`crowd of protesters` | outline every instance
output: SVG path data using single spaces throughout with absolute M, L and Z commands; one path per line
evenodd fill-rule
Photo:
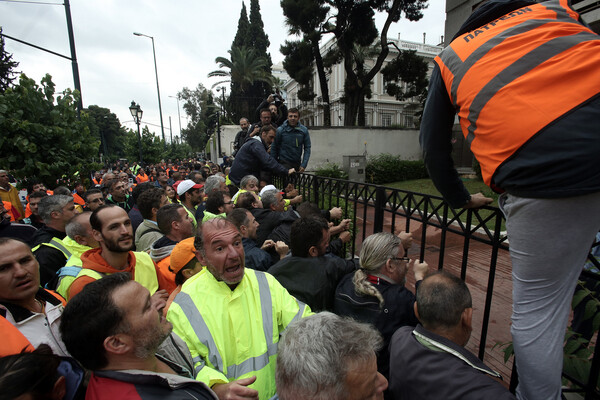
M 243 118 L 234 158 L 224 157 L 221 165 L 194 159 L 165 161 L 144 165 L 121 160 L 83 177 L 52 188 L 35 179 L 28 178 L 24 203 L 15 187 L 24 179 L 0 169 L 0 332 L 0 392 L 12 398 L 27 395 L 34 399 L 143 399 L 166 398 L 223 399 L 365 399 L 433 397 L 437 386 L 404 383 L 410 360 L 390 371 L 391 354 L 404 344 L 393 335 L 402 327 L 417 328 L 422 341 L 410 348 L 422 357 L 430 357 L 451 369 L 434 369 L 438 380 L 453 381 L 452 368 L 462 368 L 467 393 L 513 398 L 494 372 L 463 348 L 470 336 L 472 311 L 469 292 L 464 283 L 447 274 L 428 274 L 428 264 L 407 258 L 412 239 L 411 233 L 375 234 L 364 240 L 359 257 L 347 256 L 344 245 L 351 240 L 350 223 L 338 206 L 324 211 L 303 199 L 289 177 L 306 169 L 310 156 L 310 136 L 299 120 L 299 110 L 280 106 L 257 110 L 261 120 L 251 126 Z M 404 286 L 411 268 L 419 290 L 416 295 Z M 443 324 L 430 312 L 432 308 L 444 308 Z M 281 189 L 272 185 L 272 175 L 284 176 Z
M 407 259 L 412 240 L 411 233 L 375 234 L 365 240 L 359 257 L 346 257 L 345 244 L 351 240 L 350 223 L 338 206 L 325 211 L 304 200 L 292 183 L 280 189 L 253 175 L 244 175 L 236 187 L 219 165 L 193 160 L 168 160 L 155 165 L 116 163 L 89 176 L 89 185 L 74 183 L 71 188 L 61 186 L 50 189 L 38 182 L 31 183 L 21 218 L 19 206 L 7 199 L 0 210 L 0 320 L 4 341 L 0 346 L 0 388 L 22 384 L 9 373 L 15 371 L 31 377 L 41 373 L 42 365 L 28 370 L 26 366 L 45 356 L 44 386 L 11 388 L 14 393 L 58 393 L 60 398 L 103 398 L 157 398 L 169 394 L 183 398 L 230 399 L 311 398 L 333 392 L 340 399 L 400 398 L 387 387 L 395 372 L 389 370 L 390 352 L 394 350 L 392 334 L 402 326 L 415 327 L 419 321 L 415 295 L 404 286 L 411 266 L 419 288 L 428 274 L 428 264 Z M 449 324 L 462 333 L 472 325 L 464 287 L 457 298 L 457 288 L 422 301 L 455 302 Z M 480 363 L 463 372 L 474 375 L 473 390 L 511 398 L 495 372 Z M 458 341 L 434 324 L 421 330 L 432 342 L 440 341 L 468 357 L 473 356 L 464 349 L 468 336 Z M 319 369 L 310 371 L 291 354 L 302 350 L 301 358 L 327 355 Z M 297 381 L 298 373 L 321 381 L 327 372 L 342 383 Z M 324 324 L 331 330 L 315 336 L 319 343 L 310 343 L 314 324 Z M 437 285 L 463 287 L 448 276 L 442 274 Z M 281 339 L 284 356 L 280 372 L 275 361 Z M 352 350 L 352 335 L 357 335 L 361 351 Z M 332 339 L 341 350 L 349 353 L 340 355 L 330 348 Z M 11 180 L 8 171 L 0 171 L 0 179 Z M 451 365 L 455 356 L 447 352 L 445 362 Z M 353 367 L 347 370 L 335 362 L 346 362 Z M 305 392 L 307 397 L 295 397 L 295 391 Z M 347 324 L 347 333 L 335 328 Z
M 343 246 L 352 238 L 341 208 L 322 210 L 302 198 L 289 175 L 305 172 L 312 151 L 308 129 L 301 124 L 299 110 L 285 107 L 283 96 L 272 94 L 259 106 L 255 124 L 243 117 L 235 143 L 235 160 L 224 159 L 224 166 L 184 159 L 149 165 L 117 163 L 90 176 L 87 186 L 81 176 L 64 186 L 48 187 L 29 176 L 24 200 L 12 183 L 26 179 L 0 170 L 0 398 L 59 399 L 276 399 L 287 400 L 442 399 L 514 399 L 498 375 L 465 348 L 473 328 L 473 301 L 464 280 L 442 271 L 431 273 L 426 263 L 410 260 L 407 255 L 412 242 L 411 233 L 376 233 L 364 239 L 359 256 L 347 258 Z M 599 39 L 566 0 L 492 0 L 481 2 L 435 61 L 421 124 L 421 144 L 430 177 L 447 202 L 454 208 L 479 208 L 494 201 L 480 193 L 469 194 L 453 165 L 452 150 L 455 115 L 480 166 L 484 182 L 501 194 L 498 203 L 505 216 L 512 262 L 513 310 L 511 330 L 518 378 L 517 399 L 562 399 L 563 344 L 573 290 L 600 221 L 600 178 L 598 122 L 600 107 Z M 404 286 L 410 267 L 416 283 L 414 294 Z M 574 317 L 576 327 L 588 313 L 588 304 Z M 271 185 L 273 174 L 284 177 L 280 188 Z M 578 328 L 591 338 L 594 326 Z

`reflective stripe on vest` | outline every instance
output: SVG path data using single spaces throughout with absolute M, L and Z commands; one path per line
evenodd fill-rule
M 76 277 L 82 269 L 82 267 L 76 266 L 67 266 L 60 268 L 58 272 L 57 273 L 60 279 L 67 276 Z
M 71 253 L 64 245 L 61 240 L 56 238 L 52 238 L 50 242 L 46 243 L 42 243 L 36 246 L 32 249 L 32 252 L 34 252 L 40 248 L 40 246 L 46 246 L 57 249 L 58 250 L 64 255 L 66 259 L 70 258 L 71 254 Z
M 269 363 L 270 356 L 277 355 L 278 343 L 273 343 L 273 324 L 272 301 L 271 293 L 265 273 L 260 271 L 254 271 L 257 278 L 261 303 L 261 309 L 263 324 L 263 330 L 267 346 L 267 351 L 260 355 L 249 358 L 238 364 L 224 366 L 223 361 L 216 344 L 210 331 L 198 309 L 189 295 L 185 292 L 181 292 L 177 295 L 176 302 L 182 310 L 186 318 L 189 322 L 196 336 L 200 341 L 208 350 L 208 359 L 214 368 L 227 376 L 228 379 L 233 379 L 254 371 L 258 371 L 266 367 Z M 195 367 L 195 373 L 198 374 L 205 365 L 204 360 L 200 357 L 194 357 L 194 363 L 201 362 L 201 364 Z M 305 307 L 301 302 L 300 312 L 295 318 L 302 315 Z M 223 371 L 226 367 L 227 372 Z
M 569 8 L 566 0 L 552 0 L 521 8 L 457 38 L 434 60 L 438 66 L 451 101 L 457 110 L 464 135 L 481 165 L 485 183 L 490 184 L 495 170 L 544 127 L 598 94 L 600 78 L 600 37 L 576 20 L 578 14 Z

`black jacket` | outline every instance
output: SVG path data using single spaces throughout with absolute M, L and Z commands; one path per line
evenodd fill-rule
M 415 328 L 409 327 L 402 327 L 392 337 L 390 348 L 391 355 L 389 389 L 394 400 L 415 399 L 476 400 L 484 399 L 507 400 L 516 398 L 502 384 L 492 378 L 500 376 L 488 367 L 473 354 L 461 346 L 445 338 L 430 332 L 419 325 Z M 429 344 L 442 351 L 431 350 L 418 340 L 416 335 Z M 455 354 L 449 353 L 449 349 Z
M 231 154 L 235 157 L 240 148 L 241 148 L 247 139 L 249 134 L 249 130 L 247 129 L 245 130 L 240 130 L 236 135 L 234 139 L 234 152 Z
M 256 219 L 259 224 L 257 231 L 257 238 L 256 243 L 260 248 L 264 242 L 276 228 L 283 224 L 290 224 L 299 218 L 295 211 L 291 209 L 285 212 L 273 211 L 269 209 L 255 208 L 250 211 Z
M 313 311 L 333 311 L 335 290 L 340 279 L 356 269 L 355 263 L 335 256 L 307 257 L 297 257 L 292 256 L 282 259 L 268 270 L 288 291 L 291 295 L 309 305 Z
M 34 236 L 36 235 L 37 229 L 30 225 L 17 223 L 11 223 L 10 220 L 2 220 L 0 223 L 0 237 L 7 237 L 16 238 L 22 240 L 31 245 Z

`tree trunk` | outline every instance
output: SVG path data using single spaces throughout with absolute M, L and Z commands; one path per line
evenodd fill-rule
M 360 100 L 361 96 L 360 92 L 355 90 L 346 90 L 346 99 L 344 115 L 344 126 L 355 126 L 359 109 Z
M 365 110 L 365 98 L 364 93 L 363 95 L 361 90 L 361 95 L 359 99 L 358 117 L 358 121 L 357 125 L 363 127 L 366 125 Z
M 312 47 L 318 74 L 320 87 L 322 96 L 322 100 L 324 105 L 323 110 L 324 115 L 323 126 L 330 127 L 331 123 L 330 102 L 329 97 L 328 84 L 326 78 L 324 66 L 322 57 L 320 53 L 319 45 L 318 41 L 316 42 L 312 42 Z

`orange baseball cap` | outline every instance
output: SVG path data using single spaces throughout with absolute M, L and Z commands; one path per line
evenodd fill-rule
M 169 268 L 175 275 L 186 265 L 193 259 L 196 257 L 196 250 L 194 246 L 194 237 L 190 237 L 179 242 L 174 248 L 171 253 L 170 264 Z

